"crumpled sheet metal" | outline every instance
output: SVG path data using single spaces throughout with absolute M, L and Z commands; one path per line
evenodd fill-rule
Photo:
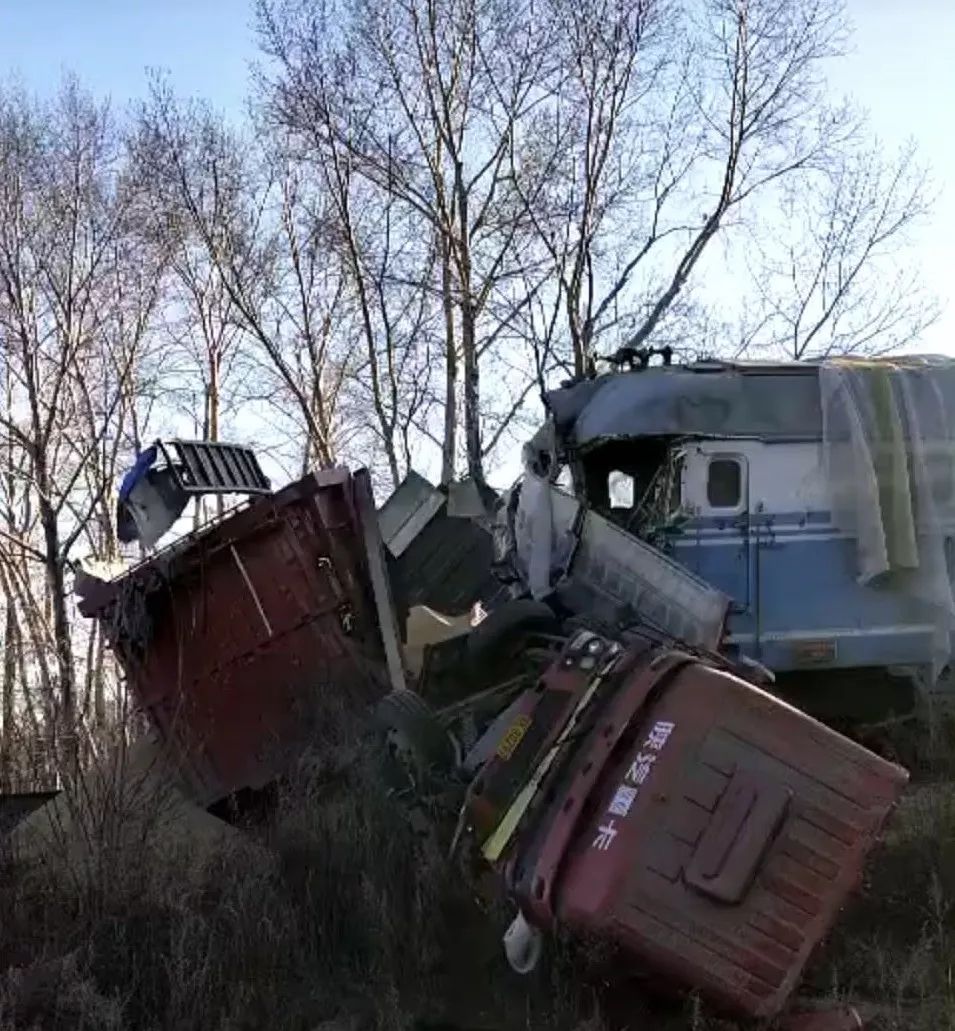
M 646 436 L 747 436 L 765 439 L 818 439 L 820 432 L 819 392 L 814 369 L 808 365 L 796 365 L 767 368 L 743 365 L 704 370 L 679 365 L 603 376 L 548 393 L 546 401 L 560 435 L 572 446 L 585 449 L 607 439 Z
M 544 598 L 561 583 L 572 587 L 580 603 L 594 617 L 614 624 L 621 615 L 634 623 L 642 623 L 688 645 L 713 650 L 720 646 L 730 602 L 728 597 L 667 556 L 579 502 L 543 478 L 528 464 L 516 504 L 503 507 L 497 538 L 499 562 L 510 547 L 510 564 L 535 599 Z

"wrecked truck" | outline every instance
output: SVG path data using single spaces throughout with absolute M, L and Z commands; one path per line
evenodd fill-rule
M 952 660 L 955 606 L 955 360 L 914 356 L 875 360 L 835 359 L 816 363 L 698 362 L 685 365 L 649 364 L 646 354 L 623 350 L 609 372 L 569 383 L 546 396 L 547 421 L 525 448 L 525 472 L 500 509 L 497 561 L 521 590 L 561 603 L 575 585 L 570 566 L 588 566 L 593 587 L 586 599 L 566 597 L 569 609 L 598 605 L 612 626 L 635 614 L 682 641 L 686 623 L 655 597 L 655 577 L 634 578 L 627 556 L 639 549 L 666 557 L 728 600 L 725 623 L 708 643 L 729 658 L 772 673 L 775 691 L 833 724 L 851 728 L 945 705 L 953 698 Z M 600 535 L 616 534 L 617 545 L 596 558 L 578 552 L 588 546 L 580 525 L 595 514 L 607 523 Z
M 438 789 L 455 798 L 454 849 L 470 849 L 493 872 L 517 911 L 504 943 L 510 964 L 522 973 L 534 968 L 549 933 L 557 929 L 613 945 L 629 965 L 683 990 L 694 990 L 726 1014 L 771 1017 L 785 1010 L 809 956 L 824 938 L 861 875 L 864 862 L 907 781 L 907 773 L 769 694 L 719 652 L 730 600 L 692 572 L 596 512 L 573 513 L 578 537 L 563 585 L 588 603 L 559 606 L 525 596 L 500 599 L 477 624 L 428 647 L 415 675 L 407 661 L 407 612 L 364 469 L 318 471 L 278 491 L 253 493 L 250 501 L 112 579 L 85 578 L 80 611 L 101 623 L 130 688 L 172 752 L 195 800 L 203 806 L 283 777 L 306 748 L 319 746 L 341 714 L 374 715 L 395 770 L 406 775 L 399 795 Z M 645 585 L 627 621 L 608 622 L 605 607 L 629 576 Z M 148 503 L 135 520 L 158 525 Z M 193 476 L 179 490 L 202 492 Z

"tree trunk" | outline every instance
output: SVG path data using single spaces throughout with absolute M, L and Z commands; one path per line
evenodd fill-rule
M 212 442 L 219 442 L 219 423 L 221 402 L 220 383 L 220 356 L 218 350 L 214 350 L 210 353 L 209 372 L 208 407 L 208 440 Z M 217 514 L 221 517 L 224 512 L 224 497 L 220 493 L 216 498 L 216 504 Z
M 106 660 L 104 638 L 98 624 L 94 623 L 93 632 L 96 643 L 93 664 L 93 688 L 94 716 L 97 728 L 102 728 L 106 722 L 105 662 Z
M 17 667 L 16 662 L 17 652 L 20 646 L 14 600 L 8 596 L 6 600 L 5 629 L 3 640 L 4 655 L 2 679 L 2 736 L 0 736 L 0 790 L 9 791 L 13 789 L 14 713 L 15 709 L 14 700 Z
M 482 439 L 480 417 L 480 374 L 476 341 L 476 332 L 474 312 L 470 297 L 462 304 L 462 347 L 464 363 L 464 414 L 468 475 L 479 485 L 483 486 L 485 482 L 482 449 Z
M 449 242 L 443 234 L 440 240 L 441 256 L 442 296 L 445 324 L 445 366 L 446 378 L 441 483 L 446 485 L 452 482 L 455 477 L 457 417 L 456 391 L 458 370 L 457 363 L 457 346 L 455 336 L 453 286 Z
M 459 281 L 461 324 L 461 344 L 464 366 L 464 419 L 466 458 L 469 477 L 481 487 L 485 484 L 483 460 L 480 406 L 480 371 L 476 337 L 477 305 L 472 282 L 472 264 L 470 248 L 469 201 L 462 160 L 455 158 L 455 191 L 457 199 L 459 230 L 455 243 L 455 255 Z
M 70 621 L 67 608 L 64 566 L 60 553 L 60 544 L 56 514 L 46 500 L 40 500 L 40 514 L 44 535 L 46 559 L 45 563 L 49 605 L 51 610 L 56 658 L 59 718 L 53 733 L 60 735 L 60 752 L 64 772 L 69 776 L 75 775 L 77 754 L 77 730 L 75 692 L 75 672 Z

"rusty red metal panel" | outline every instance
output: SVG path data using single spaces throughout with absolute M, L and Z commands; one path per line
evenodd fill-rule
M 386 690 L 382 646 L 367 575 L 363 528 L 355 507 L 352 476 L 342 469 L 309 475 L 274 495 L 257 501 L 177 544 L 87 596 L 80 611 L 101 620 L 135 695 L 165 738 L 177 748 L 184 773 L 198 800 L 207 804 L 241 787 L 259 787 L 274 779 L 324 726 L 368 705 Z
M 666 652 L 624 674 L 552 793 L 555 799 L 522 834 L 508 863 L 523 912 L 538 925 L 558 924 L 579 933 L 614 939 L 640 963 L 676 984 L 699 990 L 711 1003 L 736 1014 L 763 1017 L 778 1014 L 789 998 L 813 949 L 826 935 L 861 876 L 864 861 L 907 781 L 907 773 L 735 676 L 678 655 Z

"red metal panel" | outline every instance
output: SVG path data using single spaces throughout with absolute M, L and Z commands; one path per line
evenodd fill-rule
M 907 774 L 771 696 L 725 672 L 664 655 L 628 674 L 580 751 L 575 771 L 538 827 L 524 835 L 511 864 L 524 870 L 517 886 L 523 910 L 535 922 L 546 923 L 550 911 L 567 928 L 614 939 L 645 966 L 683 986 L 699 989 L 712 1003 L 739 1014 L 768 1017 L 779 1012 L 794 988 L 812 951 L 825 936 L 860 877 L 864 860 L 907 781 Z M 581 799 L 581 778 L 591 781 Z M 607 741 L 620 740 L 608 753 Z
M 568 649 L 561 662 L 551 668 L 536 690 L 523 694 L 511 722 L 504 728 L 491 756 L 472 785 L 469 795 L 469 813 L 472 825 L 483 841 L 496 828 L 507 810 L 565 727 L 593 675 L 593 663 L 590 670 L 584 671 L 569 657 L 573 649 Z
M 354 506 L 351 475 L 341 469 L 310 475 L 273 496 L 254 503 L 149 560 L 80 605 L 83 612 L 101 619 L 135 694 L 165 737 L 177 746 L 184 771 L 199 801 L 210 802 L 240 787 L 258 787 L 275 778 L 323 724 L 369 704 L 386 690 L 380 637 L 369 592 L 362 527 Z M 145 591 L 145 607 L 137 619 L 131 600 Z
M 578 761 L 573 775 L 559 792 L 559 809 L 548 814 L 541 847 L 536 856 L 525 902 L 527 915 L 544 927 L 554 923 L 558 872 L 595 787 L 599 783 L 608 762 L 624 741 L 634 719 L 656 686 L 691 660 L 683 654 L 662 652 L 648 662 L 640 663 L 635 674 L 627 680 L 626 688 L 616 692 L 596 719 L 597 727 L 581 751 L 586 758 Z M 618 665 L 619 672 L 625 675 L 628 669 L 625 662 Z M 547 684 L 553 674 L 549 673 L 544 679 Z

